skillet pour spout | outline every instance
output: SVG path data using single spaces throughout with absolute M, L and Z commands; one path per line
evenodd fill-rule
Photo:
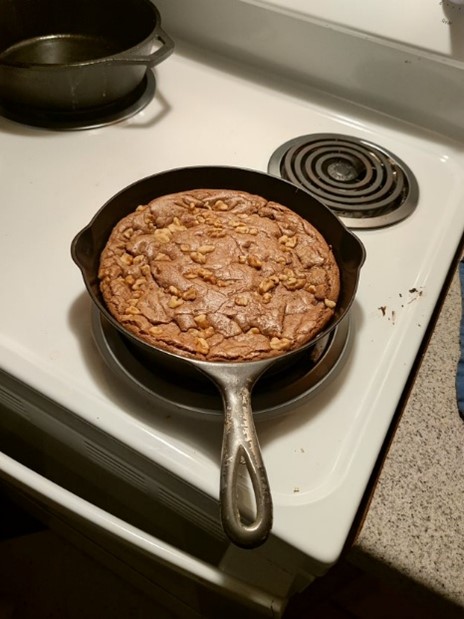
M 221 518 L 224 530 L 232 542 L 242 547 L 253 548 L 263 544 L 270 534 L 273 523 L 273 509 L 269 482 L 261 453 L 254 423 L 251 402 L 253 385 L 270 368 L 284 367 L 303 351 L 315 346 L 317 342 L 331 333 L 349 312 L 355 297 L 361 269 L 365 259 L 365 250 L 358 238 L 324 205 L 304 190 L 284 180 L 262 172 L 234 167 L 204 166 L 173 169 L 144 178 L 130 185 L 112 197 L 97 213 L 90 222 L 73 240 L 71 249 L 72 257 L 80 269 L 89 295 L 101 314 L 141 356 L 149 369 L 163 369 L 180 376 L 202 374 L 210 379 L 221 392 L 224 406 L 224 427 L 220 481 L 220 496 Z M 233 363 L 200 361 L 162 350 L 139 339 L 115 319 L 107 309 L 100 291 L 98 275 L 100 256 L 115 225 L 139 205 L 168 194 L 205 188 L 244 191 L 284 205 L 311 223 L 322 234 L 334 253 L 340 271 L 340 292 L 333 319 L 309 342 L 299 348 L 265 360 Z M 239 471 L 243 464 L 251 480 L 257 513 L 248 520 L 243 508 L 238 503 Z

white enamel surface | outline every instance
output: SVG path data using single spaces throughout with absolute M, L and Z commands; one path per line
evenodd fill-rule
M 314 21 L 326 27 L 346 31 L 361 37 L 375 39 L 383 44 L 418 50 L 422 53 L 430 53 L 446 59 L 455 59 L 464 60 L 464 47 L 460 40 L 464 31 L 464 12 L 461 0 L 408 0 L 407 5 L 401 0 L 370 0 L 366 2 L 359 0 L 348 1 L 344 0 L 314 0 L 310 2 L 303 0 L 243 0 L 247 3 L 270 9 L 293 16 L 300 20 Z
M 72 238 L 113 194 L 135 180 L 166 169 L 188 165 L 223 164 L 265 170 L 272 151 L 283 142 L 301 134 L 336 132 L 365 138 L 397 154 L 415 173 L 420 189 L 419 206 L 409 219 L 389 229 L 358 233 L 368 253 L 352 315 L 353 342 L 341 371 L 315 398 L 288 417 L 260 423 L 258 429 L 274 499 L 275 514 L 274 533 L 317 561 L 331 563 L 340 552 L 419 346 L 464 225 L 462 169 L 464 159 L 459 145 L 386 117 L 252 74 L 242 78 L 233 65 L 207 65 L 177 53 L 157 69 L 158 91 L 156 99 L 136 117 L 110 127 L 90 131 L 61 133 L 31 128 L 0 119 L 0 182 L 2 189 L 0 216 L 0 253 L 2 293 L 0 332 L 0 366 L 88 421 L 200 489 L 217 497 L 219 481 L 220 426 L 151 410 L 145 401 L 121 387 L 96 353 L 90 332 L 90 305 L 80 273 L 69 256 Z
M 422 14 L 418 16 L 418 2 L 410 2 L 398 12 L 398 3 L 383 3 L 379 12 L 379 1 L 349 3 L 342 0 L 334 2 L 298 2 L 299 10 L 295 9 L 297 2 L 255 0 L 156 0 L 165 25 L 176 41 L 183 40 L 206 49 L 211 49 L 332 94 L 415 124 L 435 129 L 456 139 L 464 135 L 464 117 L 461 110 L 464 97 L 464 47 L 463 18 L 454 20 L 452 26 L 442 23 L 444 8 L 436 2 L 421 3 Z M 423 24 L 433 20 L 438 32 L 434 35 Z M 420 29 L 410 26 L 411 22 L 420 20 Z M 444 52 L 430 51 L 438 46 Z M 398 38 L 402 31 L 403 23 L 407 30 Z M 438 33 L 440 45 L 435 43 Z M 382 19 L 373 16 L 378 13 Z

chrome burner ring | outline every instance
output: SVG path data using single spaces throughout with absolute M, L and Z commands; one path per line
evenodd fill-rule
M 365 140 L 339 134 L 312 134 L 292 139 L 281 146 L 274 152 L 269 162 L 268 171 L 272 174 L 279 176 L 305 189 L 334 211 L 349 228 L 377 228 L 397 223 L 410 215 L 417 205 L 419 193 L 417 182 L 412 172 L 402 161 L 387 150 Z

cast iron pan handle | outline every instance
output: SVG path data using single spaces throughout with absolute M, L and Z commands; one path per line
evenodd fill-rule
M 152 67 L 164 61 L 174 50 L 174 42 L 171 38 L 165 31 L 158 27 L 154 33 L 154 38 L 160 41 L 163 45 L 152 53 L 145 55 L 128 54 L 127 56 L 119 55 L 109 57 L 100 60 L 108 64 L 120 64 L 125 65 L 142 64 L 148 67 Z
M 220 482 L 220 496 L 222 525 L 226 534 L 236 545 L 246 548 L 253 548 L 262 544 L 267 538 L 272 527 L 273 512 L 271 495 L 267 475 L 261 454 L 253 418 L 251 403 L 251 390 L 257 379 L 268 366 L 270 361 L 236 364 L 206 363 L 202 369 L 216 384 L 220 389 L 224 404 L 224 428 Z M 256 505 L 256 514 L 251 523 L 244 523 L 238 499 L 238 472 L 243 463 L 251 479 Z

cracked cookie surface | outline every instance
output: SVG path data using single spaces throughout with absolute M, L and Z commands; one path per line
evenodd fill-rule
M 332 252 L 322 235 L 307 221 L 285 206 L 245 192 L 214 189 L 196 189 L 157 198 L 126 216 L 115 226 L 101 255 L 99 272 L 100 288 L 109 311 L 129 332 L 153 346 L 187 357 L 213 361 L 248 361 L 272 357 L 300 347 L 316 336 L 333 317 L 340 289 L 339 270 Z

